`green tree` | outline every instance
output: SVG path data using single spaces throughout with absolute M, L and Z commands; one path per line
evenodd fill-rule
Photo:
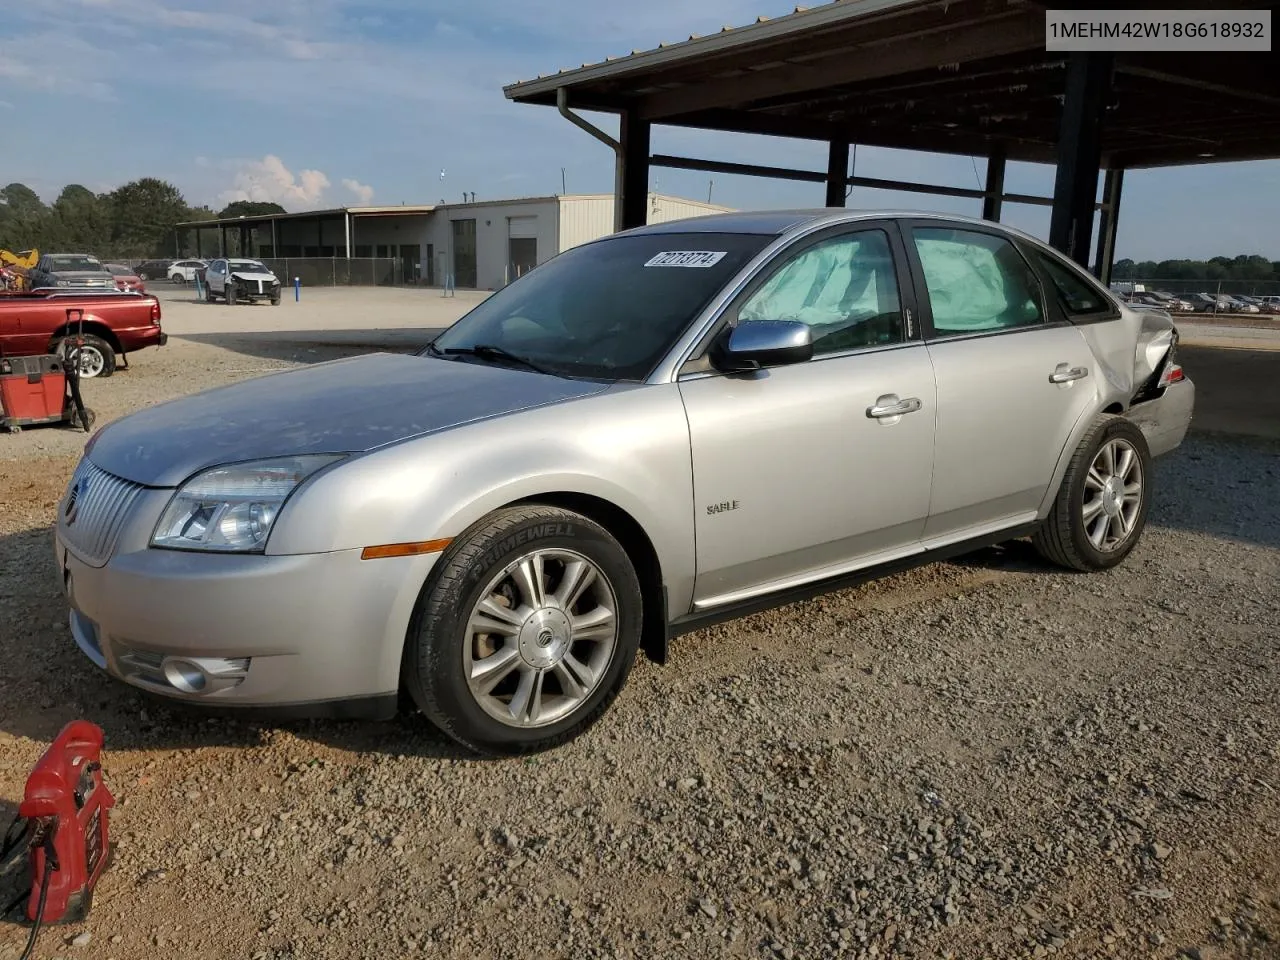
M 17 251 L 43 247 L 49 235 L 51 215 L 49 209 L 32 189 L 24 184 L 15 182 L 0 189 L 0 248 Z
M 112 225 L 111 234 L 111 245 L 114 256 L 135 259 L 172 254 L 174 245 L 173 229 L 176 224 L 186 219 L 190 210 L 177 186 L 156 178 L 143 178 L 123 185 L 108 195 Z
M 230 203 L 217 214 L 218 218 L 245 217 L 288 213 L 280 204 L 273 202 L 266 202 L 239 200 Z
M 50 242 L 60 248 L 106 256 L 111 239 L 111 219 L 108 204 L 98 195 L 79 184 L 72 184 L 65 187 L 53 205 Z

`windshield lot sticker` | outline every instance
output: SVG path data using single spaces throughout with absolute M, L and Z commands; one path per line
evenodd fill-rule
M 645 263 L 644 267 L 677 267 L 708 268 L 715 265 L 726 255 L 726 251 L 672 251 L 658 253 Z

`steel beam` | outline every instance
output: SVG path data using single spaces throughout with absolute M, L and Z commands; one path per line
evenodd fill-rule
M 1053 207 L 1049 236 L 1050 244 L 1087 269 L 1098 178 L 1101 164 L 1103 119 L 1110 87 L 1112 56 L 1104 53 L 1080 52 L 1072 54 L 1069 62 L 1059 136 Z
M 1124 171 L 1118 168 L 1106 170 L 1104 182 L 1103 204 L 1099 219 L 1098 249 L 1093 272 L 1103 284 L 1109 284 L 1113 268 Z
M 824 172 L 662 155 L 654 155 L 649 159 L 652 166 L 745 176 L 751 176 L 826 184 L 828 177 Z M 858 176 L 849 176 L 845 178 L 845 185 L 876 189 L 958 197 L 985 200 L 988 193 L 984 190 L 944 186 Z M 1053 204 L 1052 198 L 1024 194 L 1004 193 L 999 196 L 1002 202 L 1049 206 Z
M 829 144 L 825 206 L 831 208 L 845 206 L 846 202 L 848 169 L 850 152 L 849 142 L 833 140 Z
M 620 118 L 619 155 L 621 167 L 619 180 L 621 189 L 619 208 L 621 217 L 620 229 L 628 229 L 646 225 L 648 218 L 648 190 L 650 157 L 651 127 L 648 121 L 640 118 L 636 111 L 625 111 Z
M 998 223 L 1001 217 L 1006 165 L 1006 151 L 1002 145 L 994 145 L 987 159 L 985 193 L 981 218 Z

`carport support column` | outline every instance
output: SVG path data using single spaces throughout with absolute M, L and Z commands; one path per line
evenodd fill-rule
M 848 142 L 831 140 L 829 146 L 825 206 L 829 208 L 845 208 L 848 189 L 850 146 Z
M 1052 245 L 1087 269 L 1099 172 L 1101 163 L 1102 124 L 1111 82 L 1112 54 L 1074 51 L 1070 55 L 1059 135 L 1056 176 L 1049 238 Z
M 616 178 L 616 228 L 622 230 L 643 226 L 647 223 L 650 144 L 651 140 L 651 126 L 649 122 L 640 118 L 633 110 L 621 113 Z
M 1004 145 L 993 145 L 987 159 L 986 176 L 982 213 L 982 219 L 998 223 L 1001 217 L 1006 165 L 1006 151 Z
M 1110 283 L 1115 253 L 1115 246 L 1122 189 L 1124 169 L 1109 169 L 1105 173 L 1103 196 L 1103 207 L 1100 215 L 1098 249 L 1094 270 L 1095 275 L 1104 285 Z

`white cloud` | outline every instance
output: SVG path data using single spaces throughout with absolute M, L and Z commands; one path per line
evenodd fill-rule
M 318 204 L 331 184 L 327 176 L 319 170 L 303 169 L 295 176 L 277 155 L 269 154 L 262 159 L 242 163 L 235 175 L 232 187 L 220 194 L 219 199 L 224 204 L 240 200 L 278 203 L 290 210 L 313 208 Z
M 374 195 L 374 190 L 371 186 L 364 184 L 353 178 L 344 178 L 341 182 L 343 186 L 354 195 L 363 204 L 368 204 L 372 199 Z

